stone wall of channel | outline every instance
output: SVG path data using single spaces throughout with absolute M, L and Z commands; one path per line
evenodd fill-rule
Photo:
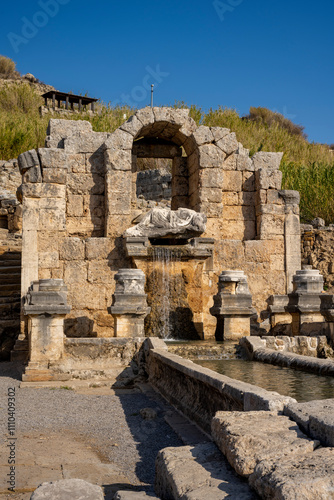
M 174 405 L 189 418 L 194 421 L 203 429 L 210 432 L 212 419 L 217 411 L 246 411 L 273 410 L 282 411 L 285 405 L 296 400 L 266 390 L 256 386 L 229 378 L 197 365 L 191 361 L 170 353 L 162 340 L 158 339 L 148 339 L 146 346 L 146 366 L 150 383 L 158 389 L 170 403 Z

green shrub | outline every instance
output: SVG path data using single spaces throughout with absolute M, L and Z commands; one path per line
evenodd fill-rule
M 19 76 L 19 74 L 16 70 L 16 63 L 8 57 L 0 55 L 0 77 L 7 78 L 14 78 Z

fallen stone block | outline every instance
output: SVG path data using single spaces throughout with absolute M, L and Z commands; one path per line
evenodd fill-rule
M 263 499 L 296 500 L 313 500 L 330 499 L 334 498 L 334 448 L 319 448 L 312 453 L 302 456 L 297 456 L 287 457 L 283 460 L 279 458 L 264 461 L 258 464 L 249 479 L 250 484 Z
M 240 412 L 217 412 L 212 421 L 212 436 L 217 445 L 237 473 L 244 477 L 248 476 L 253 473 L 256 466 L 260 461 L 278 458 L 286 460 L 294 456 L 302 456 L 313 452 L 319 443 L 306 437 L 295 423 L 288 418 L 273 411 L 251 411 L 246 413 Z
M 319 400 L 302 403 L 297 403 L 289 405 L 284 409 L 284 414 L 288 416 L 295 421 L 304 432 L 311 437 L 320 441 L 324 446 L 334 446 L 334 399 L 328 399 L 326 400 Z
M 92 484 L 80 479 L 66 479 L 54 482 L 44 483 L 39 486 L 31 496 L 30 500 L 104 500 L 104 496 L 102 488 L 99 486 Z
M 216 499 L 222 500 L 226 498 L 230 500 L 255 500 L 256 496 L 245 482 L 235 474 L 228 464 L 225 458 L 213 443 L 207 443 L 194 446 L 187 446 L 175 448 L 165 448 L 159 452 L 156 461 L 156 469 L 155 492 L 161 500 L 203 500 Z

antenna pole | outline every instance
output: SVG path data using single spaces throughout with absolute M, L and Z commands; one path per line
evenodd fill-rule
M 153 98 L 154 88 L 154 84 L 151 84 L 151 108 L 153 108 Z

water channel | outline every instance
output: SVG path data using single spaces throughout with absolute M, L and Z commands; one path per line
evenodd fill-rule
M 169 351 L 191 360 L 204 367 L 231 378 L 252 384 L 263 388 L 269 391 L 275 391 L 282 395 L 289 396 L 295 399 L 299 402 L 305 402 L 313 400 L 334 398 L 334 377 L 322 376 L 289 368 L 276 366 L 259 362 L 246 360 L 242 349 L 236 342 L 195 341 L 191 342 L 187 341 L 185 342 L 176 341 L 167 343 Z
M 254 361 L 249 361 L 241 359 L 207 360 L 200 360 L 196 359 L 194 362 L 228 377 L 259 386 L 269 391 L 274 391 L 293 398 L 300 402 L 304 402 L 313 400 L 334 398 L 334 377 L 316 375 L 284 367 L 280 367 Z

